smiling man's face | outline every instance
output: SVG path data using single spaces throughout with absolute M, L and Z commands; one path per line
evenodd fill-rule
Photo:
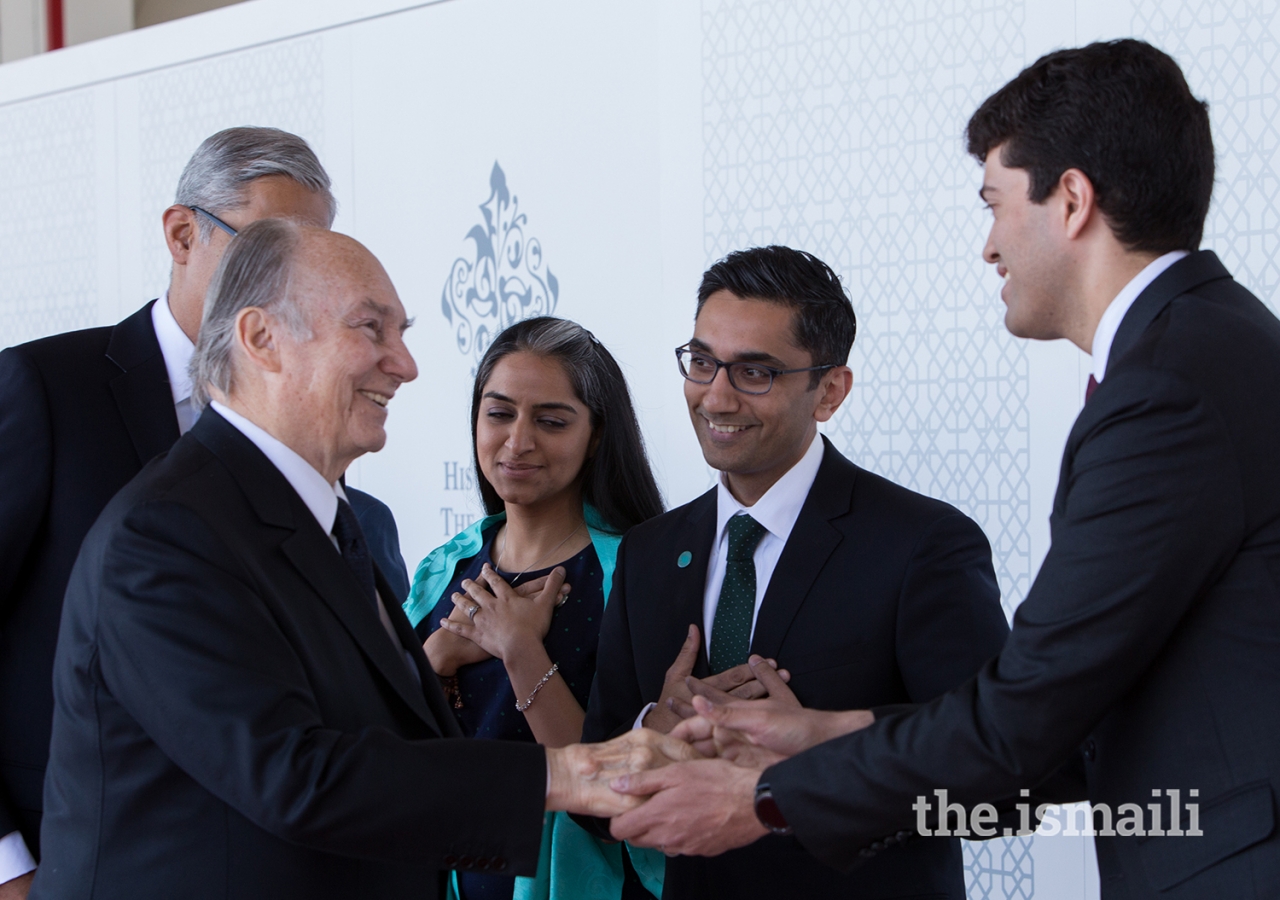
M 740 501 L 751 504 L 801 458 L 816 434 L 817 413 L 824 394 L 823 385 L 811 390 L 809 372 L 777 376 L 768 394 L 749 395 L 730 386 L 726 370 L 720 370 L 711 384 L 699 384 L 686 380 L 683 388 L 694 428 L 708 465 L 725 473 L 730 489 Z M 690 348 L 725 362 L 751 361 L 776 369 L 806 368 L 814 365 L 810 354 L 794 344 L 793 309 L 783 304 L 743 298 L 722 290 L 708 297 L 697 318 Z
M 283 403 L 294 440 L 285 442 L 307 459 L 328 476 L 330 466 L 339 474 L 358 456 L 381 449 L 385 442 L 386 407 L 400 385 L 417 377 L 417 369 L 402 336 L 409 323 L 395 290 L 381 265 L 366 249 L 346 236 L 313 231 L 301 251 L 290 288 L 301 293 L 313 335 L 310 340 L 295 340 L 285 335 L 280 343 L 282 371 L 288 382 Z

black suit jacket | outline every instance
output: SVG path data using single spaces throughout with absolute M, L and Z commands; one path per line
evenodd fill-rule
M 43 819 L 43 854 L 32 897 L 337 898 L 436 897 L 443 869 L 470 867 L 533 875 L 539 850 L 546 778 L 545 753 L 538 745 L 463 740 L 415 635 L 397 604 L 385 603 L 402 646 L 394 646 L 349 568 L 293 488 L 252 443 L 213 411 L 206 411 L 194 429 L 114 497 L 86 538 L 68 585 L 54 673 L 55 713 Z M 417 668 L 416 680 L 403 655 L 407 649 Z
M 1161 804 L 1163 827 L 1170 825 L 1170 789 L 1180 791 L 1183 827 L 1191 823 L 1185 803 L 1198 801 L 1201 837 L 1098 837 L 1102 895 L 1107 898 L 1271 897 L 1280 883 L 1280 839 L 1275 810 L 1280 782 L 1280 435 L 1280 321 L 1227 273 L 1213 252 L 1200 251 L 1170 267 L 1145 290 L 1126 315 L 1113 342 L 1105 379 L 1079 416 L 1068 438 L 1051 518 L 1052 545 L 1000 656 L 960 688 L 914 712 L 890 716 L 862 732 L 822 745 L 765 773 L 803 845 L 833 865 L 850 866 L 868 842 L 912 823 L 911 801 L 936 786 L 951 787 L 951 799 L 971 803 L 1013 795 L 1034 783 L 1082 743 L 1089 799 L 1119 813 L 1120 803 Z
M 929 699 L 960 683 L 1000 649 L 1008 632 L 986 538 L 974 522 L 947 504 L 916 494 L 852 464 L 824 440 L 824 459 L 764 596 L 750 650 L 775 659 L 792 673 L 790 685 L 805 707 L 828 709 L 863 708 Z M 602 623 L 596 678 L 584 729 L 584 740 L 600 740 L 630 727 L 645 704 L 659 699 L 665 674 L 682 645 L 690 623 L 702 624 L 704 590 L 716 523 L 716 490 L 629 531 L 620 547 L 611 598 Z M 935 839 L 908 842 L 853 875 L 844 875 L 812 858 L 794 838 L 769 837 L 715 859 L 675 858 L 668 861 L 664 898 L 964 897 L 959 841 Z M 700 648 L 695 676 L 709 674 L 704 646 Z M 677 559 L 687 550 L 693 561 L 681 568 Z
M 51 672 L 64 589 L 82 540 L 106 503 L 152 458 L 178 439 L 178 426 L 164 362 L 152 325 L 150 304 L 117 325 L 59 335 L 0 351 L 0 470 L 6 474 L 4 491 L 0 491 L 0 835 L 20 828 L 31 850 L 37 854 L 41 797 L 53 708 Z
M 154 301 L 116 325 L 54 336 L 0 351 L 0 468 L 7 476 L 0 497 L 0 837 L 18 829 L 38 858 L 41 801 L 53 709 L 51 676 L 55 644 L 67 580 L 83 538 L 107 502 L 156 455 L 170 448 L 180 433 L 164 360 L 153 328 L 151 310 Z M 409 583 L 390 510 L 370 495 L 350 489 L 349 495 L 375 558 L 401 601 Z

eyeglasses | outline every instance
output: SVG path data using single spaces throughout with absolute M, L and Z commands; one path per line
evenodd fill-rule
M 216 226 L 232 237 L 236 237 L 238 233 L 236 229 L 229 225 L 218 217 L 202 208 L 194 206 L 188 207 L 195 213 L 205 216 Z
M 679 369 L 684 378 L 697 384 L 711 384 L 721 368 L 725 368 L 731 386 L 742 393 L 760 395 L 768 393 L 776 377 L 788 374 L 818 371 L 833 368 L 834 364 L 793 369 L 779 369 L 752 362 L 738 362 L 726 363 L 708 355 L 691 349 L 687 345 L 675 349 Z

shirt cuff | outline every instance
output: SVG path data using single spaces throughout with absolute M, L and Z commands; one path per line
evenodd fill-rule
M 0 885 L 12 880 L 35 870 L 37 865 L 19 831 L 14 831 L 0 838 Z
M 635 720 L 632 730 L 643 728 L 643 719 L 657 706 L 656 702 L 649 702 L 642 710 Z

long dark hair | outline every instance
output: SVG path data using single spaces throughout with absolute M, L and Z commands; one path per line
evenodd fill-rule
M 575 322 L 547 316 L 522 320 L 501 332 L 487 350 L 478 367 L 474 383 L 471 416 L 475 472 L 484 508 L 490 516 L 504 510 L 504 502 L 483 474 L 476 449 L 476 427 L 483 391 L 498 362 L 512 353 L 525 352 L 560 361 L 577 398 L 589 409 L 593 429 L 599 437 L 596 452 L 585 461 L 581 477 L 584 501 L 594 507 L 611 530 L 620 533 L 663 512 L 662 500 L 644 450 L 644 444 L 624 375 L 613 356 L 591 333 Z

